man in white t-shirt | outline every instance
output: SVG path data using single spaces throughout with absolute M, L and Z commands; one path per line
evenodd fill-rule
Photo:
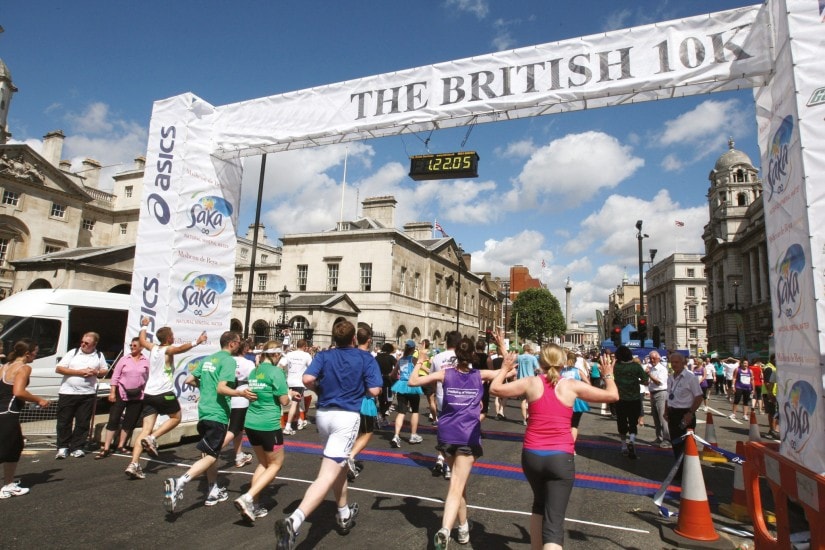
M 308 345 L 306 339 L 299 339 L 295 349 L 285 354 L 284 358 L 287 386 L 290 392 L 291 400 L 286 424 L 283 430 L 284 435 L 294 435 L 295 431 L 292 427 L 296 412 L 300 412 L 297 426 L 298 431 L 304 429 L 308 424 L 306 417 L 307 404 L 304 395 L 306 389 L 302 380 L 305 371 L 312 361 L 312 357 L 306 350 Z
M 77 458 L 85 456 L 83 449 L 89 434 L 97 387 L 97 378 L 106 375 L 108 366 L 103 355 L 97 348 L 99 333 L 87 332 L 82 336 L 80 347 L 70 350 L 57 364 L 55 372 L 64 376 L 59 389 L 57 416 L 57 439 L 58 451 L 55 459 L 64 459 L 70 456 Z
M 174 341 L 174 333 L 170 327 L 160 327 L 155 334 L 158 343 L 151 342 L 147 337 L 146 333 L 150 318 L 143 317 L 139 337 L 139 342 L 142 348 L 149 351 L 149 375 L 144 389 L 142 429 L 136 440 L 140 443 L 133 446 L 132 459 L 124 472 L 134 479 L 144 479 L 145 475 L 139 464 L 140 456 L 144 450 L 153 456 L 158 456 L 157 438 L 174 429 L 181 421 L 181 407 L 175 394 L 173 381 L 174 373 L 174 354 L 188 351 L 207 340 L 207 336 L 205 331 L 194 341 L 175 346 L 171 345 Z M 153 430 L 158 416 L 162 414 L 169 416 L 165 422 Z

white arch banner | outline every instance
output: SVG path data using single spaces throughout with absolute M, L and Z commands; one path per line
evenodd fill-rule
M 237 211 L 241 178 L 240 157 L 292 149 L 473 124 L 742 88 L 759 88 L 760 136 L 764 166 L 769 166 L 777 141 L 768 142 L 771 135 L 792 136 L 778 158 L 784 167 L 798 168 L 787 183 L 770 179 L 783 190 L 765 198 L 767 225 L 771 238 L 772 284 L 776 289 L 788 271 L 778 259 L 797 242 L 809 261 L 793 282 L 799 304 L 790 318 L 774 319 L 781 374 L 803 377 L 816 391 L 813 409 L 806 405 L 806 429 L 819 438 L 796 434 L 792 443 L 800 461 L 824 472 L 822 392 L 819 325 L 824 313 L 814 299 L 823 291 L 822 276 L 814 273 L 825 244 L 805 237 L 809 228 L 806 197 L 822 202 L 822 186 L 804 178 L 806 162 L 819 167 L 825 151 L 821 125 L 801 123 L 788 132 L 776 113 L 785 112 L 793 121 L 800 114 L 788 92 L 816 87 L 824 72 L 814 62 L 820 53 L 821 18 L 818 0 L 787 0 L 765 4 L 394 72 L 217 107 L 189 93 L 156 102 L 150 125 L 143 199 L 137 242 L 129 327 L 136 333 L 141 316 L 150 317 L 152 331 L 165 324 L 173 327 L 184 342 L 207 330 L 211 344 L 202 353 L 216 349 L 218 335 L 229 326 L 234 278 Z M 186 417 L 194 419 L 194 399 L 181 383 L 188 365 L 203 354 L 184 357 L 176 367 L 176 390 L 187 407 Z M 782 421 L 789 428 L 801 411 L 784 411 Z M 774 76 L 775 42 L 784 60 Z M 773 293 L 775 311 L 787 295 L 785 291 Z M 785 216 L 782 223 L 771 219 L 775 208 Z M 798 55 L 809 61 L 791 70 Z M 797 268 L 796 256 L 788 252 L 793 269 Z M 792 401 L 798 392 L 781 398 Z

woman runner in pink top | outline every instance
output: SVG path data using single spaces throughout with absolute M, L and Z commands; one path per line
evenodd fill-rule
M 533 550 L 561 549 L 564 537 L 563 522 L 575 476 L 574 457 L 574 443 L 571 430 L 572 406 L 577 397 L 592 403 L 610 403 L 618 400 L 618 392 L 613 376 L 614 361 L 604 354 L 599 361 L 606 388 L 600 389 L 582 381 L 561 378 L 560 370 L 564 367 L 567 356 L 565 350 L 553 343 L 542 348 L 539 360 L 541 375 L 504 383 L 510 369 L 506 364 L 498 372 L 491 386 L 491 393 L 496 396 L 510 398 L 525 396 L 528 402 L 528 418 L 522 454 L 523 471 L 534 493 L 530 526 L 531 546 Z

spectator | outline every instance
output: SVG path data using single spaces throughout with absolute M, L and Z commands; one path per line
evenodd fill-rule
M 149 371 L 149 363 L 147 357 L 143 355 L 138 336 L 130 341 L 130 353 L 122 357 L 115 365 L 110 383 L 110 392 L 108 398 L 111 405 L 102 449 L 96 455 L 95 459 L 103 459 L 111 456 L 111 446 L 119 429 L 119 440 L 117 446 L 118 451 L 128 454 L 129 450 L 125 448 L 125 441 L 136 425 L 142 409 L 142 402 Z
M 58 451 L 55 459 L 64 459 L 70 456 L 77 458 L 85 456 L 84 448 L 88 438 L 96 398 L 97 378 L 105 375 L 108 367 L 104 356 L 97 348 L 100 336 L 94 332 L 86 332 L 81 339 L 80 348 L 71 349 L 57 364 L 55 372 L 64 376 L 59 389 L 57 416 L 57 439 Z

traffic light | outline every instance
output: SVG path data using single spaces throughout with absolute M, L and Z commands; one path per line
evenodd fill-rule
M 611 333 L 611 339 L 613 343 L 616 347 L 620 346 L 622 344 L 621 337 L 622 337 L 621 332 L 622 330 L 620 326 L 616 325 L 617 326 L 613 326 Z
M 486 343 L 490 344 L 489 343 L 492 341 L 492 331 L 489 327 L 487 330 L 486 328 L 486 334 L 485 339 L 486 337 Z
M 642 346 L 644 346 L 644 342 L 647 340 L 647 320 L 645 317 L 641 317 L 638 321 L 637 331 L 638 333 L 638 338 Z

